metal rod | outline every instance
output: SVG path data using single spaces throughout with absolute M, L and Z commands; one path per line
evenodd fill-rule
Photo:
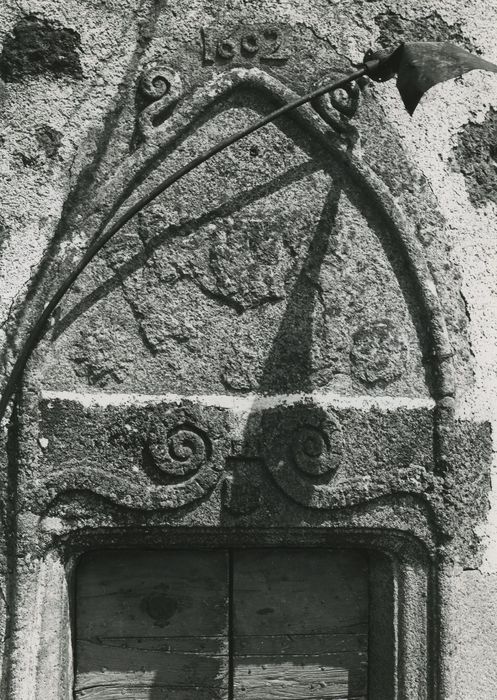
M 81 273 L 102 248 L 131 218 L 162 193 L 187 174 L 197 167 L 239 140 L 263 127 L 276 119 L 326 93 L 331 92 L 342 87 L 366 74 L 370 67 L 365 63 L 360 69 L 333 83 L 327 84 L 279 108 L 246 128 L 235 133 L 199 155 L 167 178 L 124 212 L 112 226 L 90 245 L 75 268 L 67 275 L 45 307 L 29 334 L 23 345 L 6 383 L 0 399 L 0 421 L 3 417 L 9 401 L 32 353 L 50 316 Z

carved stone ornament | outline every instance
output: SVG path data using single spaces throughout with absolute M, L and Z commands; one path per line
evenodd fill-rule
M 407 359 L 408 349 L 406 340 L 401 329 L 396 328 L 387 318 L 364 325 L 353 332 L 352 339 L 351 355 L 352 373 L 367 385 L 387 384 L 401 376 L 405 369 Z
M 224 440 L 232 438 L 231 429 L 213 430 L 213 426 L 226 419 L 226 413 L 218 409 L 201 409 L 194 406 L 138 411 L 123 424 L 133 426 L 128 435 L 125 428 L 115 428 L 120 436 L 111 439 L 101 430 L 100 441 L 120 446 L 110 461 L 79 455 L 65 461 L 63 470 L 50 466 L 51 442 L 42 455 L 44 487 L 38 492 L 37 509 L 44 510 L 64 492 L 90 491 L 120 506 L 149 510 L 175 509 L 200 500 L 217 488 L 229 453 L 220 449 Z M 101 227 L 114 212 L 120 193 L 132 191 L 134 182 L 143 182 L 149 172 L 163 163 L 163 152 L 179 141 L 205 114 L 241 89 L 277 101 L 291 101 L 296 95 L 277 78 L 257 68 L 236 68 L 227 70 L 185 96 L 178 73 L 157 61 L 150 63 L 140 81 L 143 97 L 151 101 L 141 113 L 142 132 L 146 139 L 102 187 L 92 204 L 94 216 L 87 216 L 88 225 Z M 338 507 L 339 503 L 359 502 L 369 491 L 364 485 L 373 476 L 359 476 L 347 465 L 343 419 L 332 411 L 298 405 L 282 414 L 279 408 L 264 414 L 260 430 L 257 416 L 249 434 L 261 444 L 255 456 L 265 464 L 275 484 L 297 503 L 321 509 Z M 439 300 L 419 242 L 413 230 L 384 183 L 352 151 L 346 150 L 337 132 L 339 125 L 321 118 L 309 105 L 296 111 L 294 118 L 299 128 L 328 151 L 365 198 L 370 195 L 389 224 L 395 245 L 409 260 L 408 268 L 418 295 L 417 303 L 426 311 L 427 329 L 435 370 L 433 391 L 439 403 L 432 417 L 435 423 L 434 466 L 425 459 L 408 464 L 418 474 L 444 467 L 453 423 L 452 399 L 454 388 L 450 345 Z M 263 268 L 265 259 L 277 254 L 278 240 L 274 240 L 270 251 L 264 244 L 265 228 L 239 228 L 227 219 L 231 230 L 217 230 L 209 254 L 210 271 L 217 287 L 209 289 L 210 282 L 199 274 L 195 281 L 217 300 L 224 295 L 238 313 L 251 313 L 269 299 L 273 305 L 288 297 L 291 280 L 294 291 L 301 284 L 303 299 L 314 301 L 307 290 L 324 289 L 317 262 L 307 262 L 294 280 L 285 273 L 275 277 Z M 350 352 L 351 372 L 359 382 L 377 388 L 388 384 L 400 376 L 408 359 L 407 344 L 389 319 L 363 323 L 353 331 Z M 264 373 L 251 368 L 247 380 L 244 367 L 226 363 L 220 374 L 238 391 L 257 382 L 264 391 L 268 376 L 293 354 L 298 360 L 298 366 L 307 370 L 306 359 L 298 354 L 311 351 L 282 336 L 274 346 L 281 355 L 269 357 Z M 346 120 L 356 114 L 360 92 L 358 86 L 351 86 L 345 98 L 333 94 L 329 100 Z M 133 311 L 150 344 L 153 340 L 148 307 L 135 304 Z M 298 327 L 302 313 L 315 313 L 298 305 L 295 317 L 283 321 L 298 328 L 299 342 L 306 340 L 307 329 Z M 393 473 L 372 490 L 377 495 L 391 493 L 398 483 Z M 232 249 L 235 238 L 240 243 L 239 261 L 230 263 L 224 249 Z M 310 250 L 323 269 L 322 241 L 315 239 Z M 180 307 L 175 314 L 154 319 L 154 329 L 181 317 Z M 177 340 L 194 352 L 196 339 L 177 333 Z M 332 236 L 332 263 L 344 258 Z M 168 278 L 158 259 L 154 261 L 162 287 Z M 340 189 L 328 205 L 337 214 Z M 242 262 L 249 259 L 250 275 L 245 279 Z M 290 260 L 296 253 L 289 244 L 285 255 Z M 115 381 L 122 381 L 127 372 L 125 364 Z M 324 318 L 333 318 L 334 309 L 325 308 Z M 232 365 L 244 380 L 233 379 Z M 185 270 L 170 272 L 183 280 Z M 84 230 L 80 237 L 91 236 L 91 232 Z M 229 494 L 224 503 L 235 502 Z M 247 249 L 240 245 L 251 238 Z M 72 443 L 68 433 L 63 442 Z M 112 410 L 104 420 L 111 420 Z
M 170 477 L 181 479 L 186 479 L 196 473 L 211 459 L 212 451 L 212 445 L 208 436 L 196 426 L 188 423 L 175 425 L 168 430 L 165 425 L 156 423 L 150 430 L 146 446 L 155 467 L 161 472 Z
M 463 504 L 470 498 L 479 503 L 481 483 L 475 478 L 472 496 L 465 485 L 463 501 L 446 501 L 444 474 L 438 473 L 433 450 L 433 408 L 409 406 L 393 411 L 377 408 L 367 411 L 350 403 L 334 409 L 307 401 L 239 414 L 233 409 L 211 406 L 146 402 L 142 407 L 98 405 L 88 408 L 68 396 L 47 394 L 41 405 L 41 437 L 27 450 L 38 455 L 37 477 L 23 497 L 25 505 L 41 515 L 63 515 L 71 498 L 90 493 L 125 510 L 148 511 L 166 518 L 185 506 L 211 497 L 213 513 L 225 509 L 235 517 L 257 513 L 261 507 L 270 508 L 283 496 L 303 507 L 327 511 L 367 504 L 387 497 L 419 499 L 445 534 L 466 520 Z M 462 425 L 458 428 L 459 439 L 469 450 L 472 440 L 488 441 L 484 427 L 473 433 Z M 478 462 L 465 457 L 466 469 L 478 469 Z M 244 424 L 243 439 L 237 438 L 242 415 Z M 76 429 L 81 438 L 72 440 Z M 454 446 L 447 457 L 454 459 Z
M 315 483 L 329 482 L 339 467 L 343 451 L 343 442 L 341 426 L 337 418 L 330 412 L 321 411 L 316 407 L 296 406 L 285 411 L 268 411 L 263 420 L 263 446 L 268 466 L 273 474 L 278 473 L 278 481 L 282 471 L 286 471 L 289 478 L 300 480 L 308 486 Z
M 306 542 L 325 547 L 348 544 L 380 551 L 413 574 L 395 579 L 401 602 L 417 595 L 425 607 L 421 616 L 406 616 L 399 638 L 409 671 L 413 646 L 426 655 L 428 622 L 427 595 L 438 553 L 468 563 L 479 546 L 476 528 L 486 513 L 491 444 L 488 426 L 455 420 L 452 350 L 440 301 L 416 229 L 386 184 L 350 145 L 348 119 L 360 130 L 359 93 L 353 86 L 346 96 L 332 95 L 314 107 L 303 106 L 282 129 L 287 140 L 303 134 L 300 162 L 291 174 L 294 180 L 304 175 L 313 188 L 305 209 L 311 211 L 312 197 L 322 196 L 323 208 L 309 219 L 313 234 L 302 253 L 290 238 L 283 253 L 276 234 L 267 248 L 263 225 L 231 226 L 225 210 L 230 194 L 228 181 L 214 212 L 203 198 L 209 177 L 225 177 L 221 170 L 189 185 L 190 203 L 201 211 L 185 216 L 162 203 L 150 216 L 152 232 L 130 225 L 120 244 L 88 274 L 88 288 L 69 297 L 53 330 L 41 343 L 26 375 L 12 439 L 12 518 L 18 530 L 12 542 L 11 565 L 16 571 L 12 629 L 12 700 L 39 700 L 40 688 L 53 687 L 53 697 L 70 697 L 70 679 L 53 679 L 52 662 L 64 644 L 70 656 L 68 574 L 80 554 L 92 548 L 194 546 L 233 546 L 234 532 L 242 545 Z M 235 67 L 239 61 L 265 60 L 256 50 L 261 34 L 243 29 L 237 34 L 206 35 L 205 63 L 223 68 L 187 91 L 176 70 L 155 61 L 140 80 L 140 115 L 120 163 L 88 197 L 73 198 L 86 203 L 73 241 L 62 241 L 70 264 L 138 189 L 151 191 L 188 139 L 223 112 L 224 105 L 240 92 L 278 104 L 297 98 L 284 79 L 259 67 Z M 182 247 L 177 260 L 152 255 L 176 241 L 197 248 L 202 234 L 211 235 L 207 266 L 200 273 Z M 28 614 L 41 620 L 52 605 L 47 590 L 68 609 L 57 613 L 58 624 L 45 624 L 42 655 L 33 647 Z M 386 230 L 390 253 L 371 269 L 363 256 L 350 254 L 365 229 L 381 254 Z M 424 325 L 420 347 L 413 322 L 409 342 L 394 327 L 408 307 L 404 297 L 410 293 Z M 225 393 L 212 388 L 211 344 L 236 352 L 238 336 L 248 347 L 218 367 Z M 42 308 L 50 285 L 64 267 L 54 254 L 29 302 Z M 392 316 L 372 315 L 370 299 L 377 298 L 377 275 L 388 277 Z M 423 377 L 409 394 L 395 394 L 395 382 L 401 382 L 415 351 Z M 401 681 L 402 700 L 426 697 L 427 683 L 413 672 Z M 311 148 L 324 152 L 333 187 L 308 165 Z M 88 342 L 92 314 L 102 314 L 107 353 L 102 351 L 98 333 Z M 206 381 L 205 391 L 179 391 L 160 383 L 172 376 L 187 384 Z M 251 198 L 275 203 L 266 181 L 253 183 Z M 291 59 L 284 41 L 275 50 L 271 69 Z M 102 361 L 104 373 L 87 373 L 88 349 Z M 424 383 L 423 357 L 430 358 L 430 386 Z M 240 210 L 249 206 L 244 193 L 231 196 Z M 223 315 L 225 336 L 219 341 L 220 326 L 206 323 Z M 292 224 L 285 218 L 274 230 L 286 236 Z M 79 325 L 80 348 L 66 340 Z M 339 305 L 333 291 L 337 276 L 343 283 Z M 34 669 L 28 681 L 15 672 L 16 667 Z M 281 175 L 270 174 L 272 188 L 282 189 Z M 219 217 L 225 222 L 214 233 L 207 227 Z M 352 296 L 353 278 L 368 267 Z M 347 333 L 337 330 L 336 318 L 341 314 Z M 254 325 L 232 329 L 238 321 L 255 320 Z M 318 391 L 311 383 L 315 375 L 325 379 Z M 290 211 L 292 189 L 280 211 Z M 271 326 L 274 336 L 266 344 L 263 332 Z M 286 393 L 274 391 L 275 375 Z M 286 165 L 278 153 L 272 166 Z M 252 328 L 260 333 L 257 343 L 252 343 Z M 187 288 L 188 305 L 178 295 Z M 234 261 L 227 258 L 236 241 Z M 201 364 L 205 375 L 194 376 Z M 276 31 L 266 41 L 279 39 Z
M 31 494 L 39 504 L 56 501 L 61 493 L 75 493 L 89 490 L 117 505 L 132 509 L 153 510 L 174 509 L 182 507 L 204 497 L 218 482 L 222 473 L 223 442 L 227 437 L 222 427 L 224 416 L 220 411 L 200 412 L 198 407 L 161 406 L 143 411 L 92 411 L 78 410 L 67 415 L 63 435 L 48 437 L 40 466 L 46 473 L 43 487 L 35 494 Z M 75 429 L 83 433 L 74 450 L 68 450 L 65 459 L 60 461 L 59 447 Z M 64 410 L 64 403 L 55 402 L 55 416 Z M 88 454 L 84 436 L 94 448 Z M 53 465 L 49 466 L 53 459 L 61 465 L 54 470 Z
M 149 104 L 143 108 L 139 116 L 138 123 L 141 134 L 144 139 L 149 137 L 159 120 L 167 118 L 182 95 L 183 89 L 182 82 L 179 74 L 167 66 L 154 62 L 148 66 L 142 75 L 139 84 L 139 91 Z
M 361 100 L 361 91 L 359 86 L 356 82 L 352 82 L 343 88 L 324 95 L 318 98 L 313 102 L 313 106 L 321 117 L 336 131 L 357 138 L 357 130 L 351 121 L 356 114 L 360 106 Z M 317 89 L 325 81 L 322 81 L 316 84 Z M 340 79 L 340 75 L 336 74 L 336 80 Z

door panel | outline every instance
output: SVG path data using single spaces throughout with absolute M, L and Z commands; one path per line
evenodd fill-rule
M 88 554 L 78 568 L 76 599 L 76 670 L 75 697 L 79 700 L 113 700 L 125 698 L 142 700 L 285 700 L 366 698 L 368 611 L 368 560 L 357 552 L 310 549 L 267 549 L 226 552 L 218 550 L 119 551 Z
M 159 552 L 103 552 L 86 557 L 78 570 L 77 596 L 76 699 L 107 700 L 115 698 L 186 700 L 224 700 L 227 696 L 228 672 L 228 646 L 227 631 L 228 609 L 227 553 L 219 551 L 170 551 Z
M 288 700 L 310 698 L 365 698 L 367 681 L 368 583 L 367 559 L 359 553 L 309 549 L 283 550 L 266 549 L 235 552 L 233 565 L 234 651 L 234 686 L 236 700 Z

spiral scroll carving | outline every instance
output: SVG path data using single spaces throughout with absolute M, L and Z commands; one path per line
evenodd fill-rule
M 167 434 L 166 430 L 155 431 L 150 435 L 148 446 L 155 465 L 161 471 L 172 476 L 186 478 L 197 472 L 210 457 L 211 447 L 208 437 L 201 431 L 194 426 L 184 425 L 176 427 Z
M 344 87 L 316 98 L 312 103 L 313 107 L 327 124 L 340 133 L 347 134 L 355 133 L 355 128 L 349 122 L 355 115 L 359 107 L 361 99 L 361 91 L 357 82 L 352 82 Z M 339 79 L 340 75 L 335 77 Z M 319 83 L 316 87 L 320 87 Z
M 153 64 L 143 73 L 139 85 L 139 91 L 145 99 L 152 102 L 145 107 L 138 118 L 138 124 L 142 137 L 146 139 L 155 129 L 158 122 L 168 117 L 170 111 L 181 97 L 183 92 L 183 86 L 179 74 L 166 65 Z
M 295 405 L 289 408 L 268 411 L 263 418 L 263 433 L 262 450 L 265 462 L 274 480 L 285 493 L 298 503 L 313 506 L 318 502 L 333 498 L 335 475 L 342 462 L 344 446 L 341 426 L 336 416 L 329 410 L 325 410 L 317 406 Z
M 310 476 L 320 476 L 334 470 L 333 461 L 329 459 L 331 446 L 329 433 L 319 427 L 310 425 L 306 425 L 301 427 L 296 434 L 291 449 L 295 466 L 302 472 Z

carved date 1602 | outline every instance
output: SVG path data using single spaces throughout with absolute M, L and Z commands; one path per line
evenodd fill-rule
M 202 28 L 203 50 L 203 58 L 205 63 L 209 64 L 245 60 L 253 61 L 257 60 L 268 63 L 282 63 L 290 57 L 288 28 L 282 25 L 270 24 L 248 24 L 221 28 L 217 27 Z

